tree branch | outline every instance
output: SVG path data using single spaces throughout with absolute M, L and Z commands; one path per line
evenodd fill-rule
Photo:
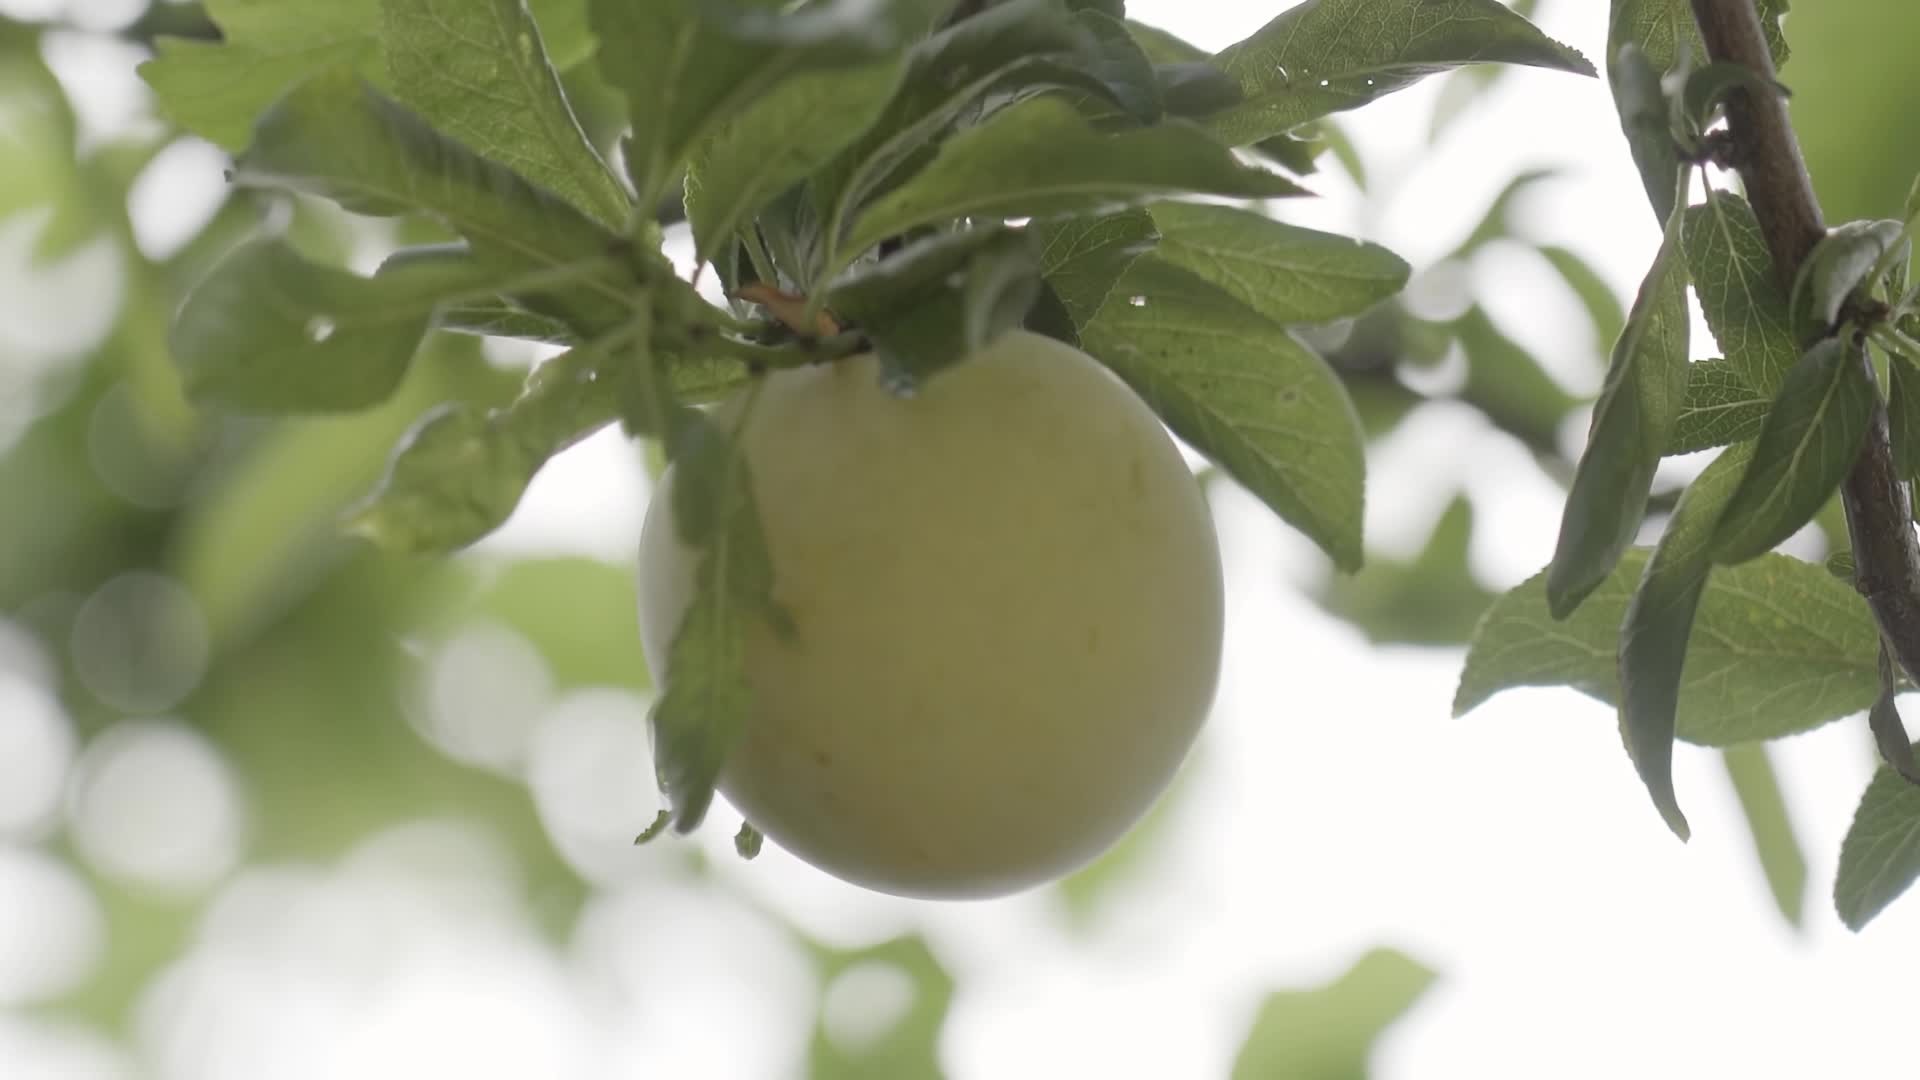
M 1871 606 L 1886 642 L 1909 676 L 1920 680 L 1920 558 L 1906 486 L 1894 466 L 1885 407 L 1877 404 L 1865 442 L 1841 490 L 1856 567 L 1856 585 Z M 1826 232 L 1821 213 L 1783 98 L 1774 94 L 1761 95 L 1744 88 L 1732 92 L 1726 107 L 1735 160 L 1771 254 L 1778 280 L 1790 294 L 1800 266 Z M 1692 0 L 1692 7 L 1710 59 L 1743 65 L 1769 84 L 1777 78 L 1753 0 Z M 1862 344 L 1852 346 L 1870 381 L 1875 378 L 1870 358 Z

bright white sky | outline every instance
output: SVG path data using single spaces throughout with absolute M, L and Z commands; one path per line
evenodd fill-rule
M 1774 913 L 1715 758 L 1683 746 L 1675 769 L 1697 838 L 1683 846 L 1664 830 L 1621 751 L 1610 711 L 1569 691 L 1510 692 L 1460 721 L 1448 717 L 1459 653 L 1373 649 L 1298 594 L 1325 564 L 1245 494 L 1223 488 L 1216 499 L 1232 594 L 1224 684 L 1172 832 L 1125 902 L 1076 935 L 1048 895 L 939 906 L 873 896 L 830 880 L 772 849 L 750 865 L 731 858 L 727 813 L 701 837 L 737 893 L 725 901 L 665 879 L 623 843 L 652 812 L 641 705 L 609 694 L 552 702 L 534 675 L 481 750 L 524 765 L 567 853 L 606 885 L 565 956 L 539 947 L 510 873 L 487 841 L 449 824 L 422 823 L 376 840 L 342 866 L 251 869 L 224 883 L 199 947 L 145 1006 L 139 1059 L 166 1077 L 662 1077 L 725 1080 L 784 1077 L 805 1038 L 814 993 L 799 957 L 754 909 L 764 904 L 828 939 L 851 945 L 922 927 L 962 983 L 943 1048 L 955 1079 L 1222 1077 L 1263 993 L 1325 981 L 1373 944 L 1398 946 L 1442 974 L 1436 988 L 1379 1046 L 1378 1078 L 1885 1077 L 1912 1075 L 1911 957 L 1920 953 L 1920 900 L 1897 904 L 1862 936 L 1841 928 L 1827 898 L 1841 837 L 1873 765 L 1865 732 L 1852 721 L 1782 744 L 1778 758 L 1813 870 L 1807 931 L 1791 934 Z M 1599 81 L 1519 70 L 1423 162 L 1431 84 L 1368 109 L 1350 124 L 1376 177 L 1393 177 L 1393 192 L 1364 206 L 1333 174 L 1316 183 L 1329 197 L 1295 219 L 1378 238 L 1421 266 L 1454 244 L 1502 182 L 1523 166 L 1566 170 L 1521 207 L 1527 229 L 1590 256 L 1625 295 L 1658 241 Z M 1474 565 L 1499 588 L 1529 576 L 1551 552 L 1560 493 L 1518 452 L 1469 414 L 1436 408 L 1380 448 L 1370 480 L 1369 531 L 1388 550 L 1410 550 L 1455 491 L 1467 490 L 1480 514 Z M 625 560 L 637 541 L 644 477 L 623 443 L 603 437 L 556 462 L 486 552 L 579 551 Z M 21 843 L 0 830 L 0 971 L 80 965 L 96 940 L 76 880 Z M 1474 272 L 1507 332 L 1549 353 L 1572 388 L 1590 392 L 1600 369 L 1569 297 L 1519 276 L 1535 266 L 1511 251 L 1490 251 Z M 10 1076 L 127 1077 L 126 1059 L 90 1038 L 0 1011 L 0 1071 Z M 219 771 L 163 726 L 124 730 L 115 751 L 166 755 L 191 782 L 165 803 L 231 848 Z M 1131 13 L 1217 48 L 1258 26 L 1267 5 L 1132 0 Z M 1606 5 L 1546 0 L 1547 30 L 1599 59 Z M 103 124 L 140 98 L 106 59 L 86 69 Z M 0 689 L 33 709 L 30 648 L 0 648 Z M 524 670 L 510 643 L 468 641 L 490 669 Z M 217 182 L 218 156 L 181 150 L 182 173 Z M 0 974 L 0 1005 L 30 1002 L 38 984 Z M 105 776 L 117 759 L 89 747 L 79 766 Z M 57 723 L 39 753 L 65 768 Z M 125 867 L 134 875 L 201 872 L 193 866 Z

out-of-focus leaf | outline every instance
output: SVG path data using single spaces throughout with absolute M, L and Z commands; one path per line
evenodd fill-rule
M 1284 519 L 1314 539 L 1343 570 L 1357 570 L 1363 559 L 1361 536 L 1365 460 L 1363 437 L 1351 403 L 1326 363 L 1279 327 L 1193 275 L 1150 256 L 1137 260 L 1117 287 L 1117 296 L 1081 334 L 1088 350 L 1123 378 L 1177 434 L 1210 457 Z
M 1846 926 L 1859 931 L 1920 878 L 1920 787 L 1901 777 L 1892 767 L 1882 764 L 1867 787 L 1842 845 L 1834 893 L 1836 910 Z
M 1150 213 L 1144 208 L 1132 208 L 1098 216 L 1081 215 L 1034 223 L 1031 227 L 1040 239 L 1042 273 L 1064 307 L 1077 331 L 1096 317 L 1129 267 L 1156 244 L 1160 234 Z
M 556 854 L 520 780 L 456 763 L 425 741 L 403 710 L 427 673 L 397 640 L 414 620 L 416 606 L 445 591 L 452 564 L 427 567 L 365 557 L 347 562 L 292 615 L 236 652 L 213 671 L 196 701 L 193 718 L 224 750 L 248 784 L 250 837 L 256 855 L 278 860 L 332 859 L 384 826 L 436 818 L 471 822 L 506 845 L 555 930 L 567 925 L 585 890 Z
M 1688 379 L 1684 403 L 1674 423 L 1668 454 L 1685 454 L 1758 437 L 1772 404 L 1770 400 L 1754 391 L 1747 383 L 1738 365 L 1723 357 L 1690 363 L 1687 370 Z
M 523 0 L 380 0 L 383 13 L 381 44 L 397 95 L 430 122 L 471 149 L 564 198 L 608 228 L 624 228 L 629 205 L 628 196 L 584 135 L 565 97 L 534 17 Z
M 1772 549 L 1810 521 L 1835 492 L 1854 462 L 1879 399 L 1864 358 L 1842 340 L 1828 338 L 1815 345 L 1787 376 L 1758 436 L 1753 458 L 1721 518 L 1712 542 L 1716 562 L 1739 563 Z
M 1758 862 L 1782 917 L 1793 927 L 1801 927 L 1808 874 L 1806 859 L 1793 824 L 1792 815 L 1766 746 L 1759 744 L 1725 749 L 1721 757 L 1745 818 Z
M 1282 13 L 1248 38 L 1219 53 L 1218 62 L 1241 83 L 1246 101 L 1209 119 L 1210 129 L 1241 146 L 1274 135 L 1332 112 L 1356 108 L 1432 74 L 1471 63 L 1496 62 L 1526 65 L 1592 75 L 1595 69 L 1576 51 L 1551 39 L 1497 0 L 1305 0 Z
M 1536 446 L 1554 446 L 1561 425 L 1579 402 L 1545 371 L 1533 355 L 1502 332 L 1483 308 L 1475 305 L 1450 325 L 1468 359 L 1467 381 L 1460 396 L 1480 410 L 1503 429 L 1520 435 Z
M 1786 294 L 1779 286 L 1760 226 L 1748 204 L 1736 195 L 1716 191 L 1705 203 L 1686 208 L 1682 224 L 1682 245 L 1707 324 L 1745 383 L 1757 392 L 1771 398 L 1801 354 L 1790 324 Z
M 1059 895 L 1070 917 L 1085 929 L 1108 904 L 1124 904 L 1129 885 L 1150 874 L 1156 857 L 1166 851 L 1173 841 L 1172 829 L 1178 808 L 1184 804 L 1200 766 L 1197 762 L 1205 747 L 1197 747 L 1175 775 L 1167 790 L 1156 800 L 1143 818 L 1126 832 L 1117 843 L 1088 864 L 1058 882 Z
M 809 1077 L 813 1080 L 932 1080 L 945 1075 L 939 1045 L 956 984 L 920 937 L 903 937 L 866 949 L 847 951 L 817 949 L 828 994 L 834 994 L 836 979 L 874 977 L 886 981 L 903 980 L 910 995 L 903 1014 L 881 1031 L 835 1031 L 823 1017 L 815 1026 L 809 1050 Z M 841 992 L 858 993 L 858 985 L 840 987 Z M 867 989 L 886 991 L 869 983 Z
M 244 640 L 296 604 L 346 557 L 350 545 L 337 529 L 338 515 L 378 480 L 392 445 L 425 410 L 441 402 L 458 401 L 482 409 L 506 404 L 515 395 L 520 379 L 490 366 L 470 339 L 444 338 L 428 345 L 394 397 L 378 407 L 355 415 L 284 421 L 258 440 L 247 455 L 210 480 L 176 520 L 166 568 L 196 597 L 217 654 Z
M 1275 991 L 1263 1001 L 1246 1040 L 1237 1054 L 1232 1073 L 1233 1080 L 1270 1080 L 1283 1077 L 1322 1080 L 1362 1080 L 1370 1074 L 1370 1059 L 1374 1043 L 1384 1030 L 1415 1006 L 1437 978 L 1436 973 L 1398 950 L 1377 948 L 1361 956 L 1345 974 L 1318 990 Z
M 1588 443 L 1577 466 L 1547 580 L 1552 614 L 1564 619 L 1605 579 L 1638 531 L 1655 470 L 1670 441 L 1673 423 L 1683 404 L 1687 377 L 1689 315 L 1686 299 L 1687 275 L 1679 254 L 1679 217 L 1670 220 L 1665 238 L 1642 283 L 1623 334 L 1614 349 L 1610 368 L 1594 413 Z
M 223 31 L 219 43 L 162 37 L 156 44 L 157 57 L 142 65 L 139 72 L 154 89 L 163 116 L 235 153 L 246 145 L 254 123 L 276 99 L 307 78 L 344 66 L 376 82 L 386 77 L 379 39 L 381 0 L 334 0 L 322 4 L 298 0 L 210 0 L 205 7 Z
M 1455 497 L 1437 522 L 1424 549 L 1412 561 L 1396 562 L 1372 554 L 1366 574 L 1332 578 L 1320 602 L 1324 608 L 1352 624 L 1375 643 L 1438 646 L 1461 645 L 1469 640 L 1481 614 L 1496 597 L 1476 580 L 1468 562 L 1474 517 L 1471 504 L 1465 497 Z
M 1716 569 L 1701 596 L 1679 688 L 1678 737 L 1698 744 L 1724 746 L 1791 735 L 1866 709 L 1878 695 L 1877 626 L 1860 595 L 1819 566 L 1771 553 L 1749 563 Z M 1453 710 L 1462 715 L 1501 690 L 1521 686 L 1569 686 L 1612 705 L 1620 701 L 1617 649 L 1626 608 L 1647 560 L 1644 549 L 1631 551 L 1573 617 L 1556 621 L 1546 611 L 1543 576 L 1537 576 L 1498 600 L 1483 619 L 1469 653 Z
M 0 34 L 0 152 L 7 164 L 0 172 L 0 223 L 23 211 L 40 210 L 48 212 L 33 253 L 37 262 L 56 261 L 95 233 L 100 224 L 89 205 L 87 185 L 76 162 L 77 119 L 61 85 L 42 59 L 34 36 Z
M 1467 258 L 1493 242 L 1513 237 L 1514 231 L 1511 215 L 1513 205 L 1539 185 L 1557 179 L 1560 174 L 1557 170 L 1541 168 L 1521 171 L 1508 181 L 1489 204 L 1478 221 L 1450 257 L 1458 259 Z
M 1210 283 L 1249 308 L 1282 325 L 1321 323 L 1358 314 L 1403 288 L 1412 270 L 1403 260 L 1385 248 L 1353 238 L 1284 224 L 1266 215 L 1231 207 L 1164 201 L 1149 208 L 1161 238 L 1155 249 L 1157 257 Z
M 545 658 L 557 689 L 605 686 L 642 690 L 651 686 L 638 635 L 635 576 L 633 568 L 575 556 L 515 560 L 487 578 L 468 603 L 451 606 L 450 612 L 497 619 L 524 635 Z
M 1262 198 L 1302 194 L 1304 190 L 1280 175 L 1240 164 L 1229 150 L 1198 129 L 1180 121 L 1105 136 L 1095 131 L 1068 103 L 1045 95 L 1014 104 L 943 144 L 935 159 L 909 181 L 871 204 L 854 219 L 846 252 L 852 255 L 916 226 L 965 217 L 1041 216 L 1180 193 Z
M 1554 245 L 1541 245 L 1537 249 L 1575 293 L 1587 313 L 1593 327 L 1597 355 L 1606 355 L 1624 330 L 1626 314 L 1623 306 L 1611 287 L 1584 258 L 1568 249 Z

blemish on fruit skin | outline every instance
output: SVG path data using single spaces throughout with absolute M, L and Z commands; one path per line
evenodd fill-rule
M 831 754 L 824 750 L 816 749 L 810 755 L 814 763 L 821 768 L 831 767 L 832 762 Z
M 1137 459 L 1130 463 L 1129 472 L 1129 488 L 1136 497 L 1144 495 L 1146 487 L 1145 475 L 1143 463 Z

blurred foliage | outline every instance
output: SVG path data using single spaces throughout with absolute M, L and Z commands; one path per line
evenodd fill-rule
M 1233 1080 L 1364 1080 L 1371 1075 L 1369 1056 L 1380 1033 L 1416 1004 L 1435 980 L 1436 974 L 1405 954 L 1391 949 L 1375 949 L 1364 955 L 1346 972 L 1322 989 L 1274 991 L 1262 1004 L 1232 1071 Z

